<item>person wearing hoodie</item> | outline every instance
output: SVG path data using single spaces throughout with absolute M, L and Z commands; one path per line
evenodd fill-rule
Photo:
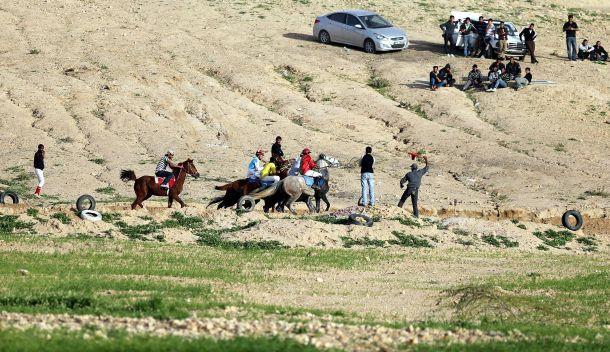
M 456 18 L 451 14 L 448 21 L 440 25 L 440 27 L 443 31 L 442 35 L 444 40 L 444 50 L 448 57 L 454 57 L 455 44 L 454 35 L 457 27 L 457 23 L 454 19 Z
M 411 171 L 406 174 L 400 181 L 400 185 L 401 189 L 404 187 L 404 183 L 407 183 L 407 188 L 403 193 L 398 204 L 398 208 L 402 208 L 404 204 L 408 197 L 411 197 L 413 210 L 413 216 L 417 218 L 419 217 L 419 214 L 417 206 L 418 198 L 418 191 L 420 187 L 422 178 L 429 170 L 429 164 L 427 156 L 422 156 L 425 162 L 425 167 L 422 169 L 418 169 L 418 165 L 415 163 L 411 165 Z

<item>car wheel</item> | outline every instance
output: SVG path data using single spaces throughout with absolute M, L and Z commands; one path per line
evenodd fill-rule
M 331 43 L 331 39 L 329 34 L 327 31 L 321 30 L 318 37 L 320 43 L 325 44 L 329 44 Z
M 370 39 L 366 39 L 364 43 L 364 51 L 370 54 L 374 54 L 376 51 L 375 43 Z

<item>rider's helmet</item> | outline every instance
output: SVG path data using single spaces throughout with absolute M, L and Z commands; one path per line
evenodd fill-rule
M 263 155 L 264 155 L 264 151 L 262 149 L 258 149 L 256 152 L 256 156 Z
M 311 150 L 309 148 L 305 148 L 304 150 L 303 148 L 302 154 L 305 154 L 303 155 L 311 153 Z
M 169 148 L 166 154 L 169 155 L 173 155 L 171 156 L 175 155 L 174 150 L 170 149 Z

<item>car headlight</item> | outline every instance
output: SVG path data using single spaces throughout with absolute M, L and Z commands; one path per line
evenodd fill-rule
M 375 34 L 375 38 L 378 40 L 382 41 L 386 41 L 390 39 L 389 38 L 383 35 L 379 34 Z

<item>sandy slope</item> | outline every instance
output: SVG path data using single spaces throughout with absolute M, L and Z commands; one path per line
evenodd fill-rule
M 609 197 L 579 197 L 587 190 L 610 190 L 610 133 L 608 67 L 588 62 L 566 63 L 561 27 L 568 9 L 543 1 L 503 1 L 491 6 L 485 1 L 468 1 L 465 7 L 522 24 L 536 21 L 539 32 L 538 52 L 541 63 L 533 68 L 534 77 L 559 81 L 556 86 L 534 86 L 518 92 L 508 89 L 492 94 L 479 91 L 469 96 L 453 88 L 432 93 L 413 83 L 426 77 L 432 65 L 450 62 L 462 76 L 474 62 L 486 67 L 490 61 L 442 57 L 437 24 L 452 8 L 443 2 L 399 2 L 384 0 L 369 4 L 357 1 L 95 1 L 33 1 L 11 0 L 0 4 L 0 121 L 3 168 L 22 164 L 28 173 L 36 143 L 47 145 L 47 193 L 69 200 L 109 185 L 122 195 L 131 195 L 131 186 L 117 180 L 120 168 L 135 168 L 137 175 L 150 174 L 158 157 L 170 146 L 177 150 L 179 159 L 193 157 L 205 179 L 187 184 L 185 199 L 198 202 L 216 195 L 212 187 L 221 180 L 243 177 L 250 154 L 259 146 L 268 148 L 277 134 L 283 135 L 287 152 L 294 156 L 305 146 L 334 156 L 347 163 L 360 155 L 366 145 L 373 145 L 378 160 L 377 177 L 380 202 L 395 203 L 400 193 L 396 183 L 410 163 L 404 152 L 424 147 L 431 156 L 433 168 L 419 197 L 425 205 L 443 207 L 456 200 L 465 208 L 492 208 L 497 205 L 536 209 L 577 207 L 581 209 L 608 208 Z M 312 41 L 311 28 L 315 15 L 342 8 L 366 7 L 380 12 L 408 31 L 413 46 L 405 52 L 373 55 L 340 46 L 323 46 Z M 359 195 L 358 169 L 333 170 L 331 201 L 339 205 L 353 204 Z M 586 3 L 597 12 L 584 9 L 575 12 L 583 34 L 591 40 L 608 38 L 610 19 L 598 3 Z M 372 75 L 389 79 L 391 100 L 366 85 Z M 398 106 L 399 101 L 421 106 L 428 120 Z M 281 78 L 286 66 L 296 70 L 296 84 Z M 307 75 L 314 78 L 304 90 L 297 81 Z M 105 159 L 101 166 L 92 159 Z M 4 179 L 16 176 L 6 171 Z

